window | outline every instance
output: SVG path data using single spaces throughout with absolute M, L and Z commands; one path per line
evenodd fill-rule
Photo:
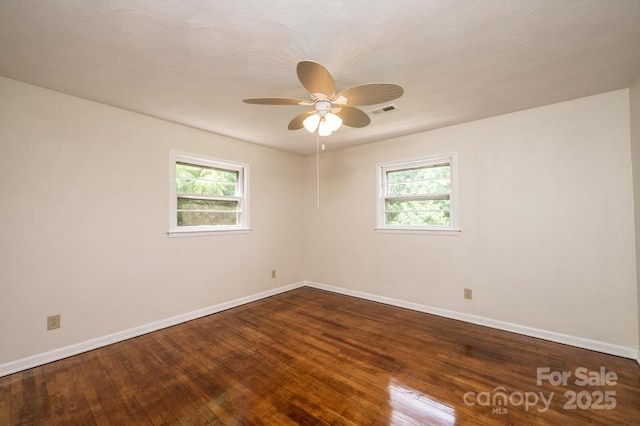
M 378 165 L 378 186 L 379 190 L 378 205 L 378 218 L 377 229 L 382 230 L 413 231 L 454 231 L 458 233 L 456 211 L 456 154 L 448 154 L 440 156 Z
M 248 200 L 247 196 L 248 180 L 248 165 L 223 161 L 206 157 L 171 151 L 171 157 L 170 186 L 171 190 L 170 198 L 171 202 L 170 211 L 170 233 L 189 232 L 228 231 L 248 230 Z

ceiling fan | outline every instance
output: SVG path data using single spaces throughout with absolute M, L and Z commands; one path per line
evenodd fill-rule
M 402 87 L 396 84 L 380 83 L 358 85 L 342 91 L 336 94 L 334 79 L 326 68 L 320 64 L 312 61 L 302 61 L 297 64 L 297 76 L 303 86 L 310 94 L 310 100 L 280 97 L 270 98 L 254 98 L 244 99 L 243 102 L 251 104 L 272 105 L 291 105 L 312 106 L 313 108 L 298 115 L 292 119 L 288 126 L 289 131 L 304 128 L 313 134 L 317 129 L 320 136 L 327 136 L 340 128 L 342 124 L 352 127 L 359 128 L 367 126 L 371 121 L 368 115 L 356 106 L 372 105 L 391 101 L 400 97 L 404 92 Z

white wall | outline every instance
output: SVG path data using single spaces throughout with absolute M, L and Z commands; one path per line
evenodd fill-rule
M 305 267 L 307 280 L 353 290 L 627 347 L 638 348 L 638 324 L 629 128 L 629 90 L 622 90 L 432 131 L 322 154 L 321 159 L 321 208 L 316 209 L 315 158 L 306 158 L 305 175 L 306 260 Z M 375 232 L 376 163 L 458 151 L 459 165 L 461 236 L 379 234 Z M 463 287 L 473 288 L 473 301 L 463 300 Z
M 0 364 L 62 347 L 302 280 L 302 221 L 299 212 L 291 208 L 303 195 L 301 157 L 227 138 L 0 78 L 0 331 Z M 251 164 L 251 232 L 243 235 L 168 239 L 168 180 L 170 148 Z M 62 315 L 62 329 L 46 332 L 46 316 L 57 313 Z M 278 269 L 278 278 L 271 279 L 271 269 Z
M 636 271 L 638 302 L 638 316 L 639 340 L 640 338 L 640 75 L 638 75 L 635 80 L 630 89 L 630 118 L 631 150 L 633 169 L 634 197 L 635 203 L 635 227 L 636 249 Z M 640 363 L 640 353 L 637 361 Z

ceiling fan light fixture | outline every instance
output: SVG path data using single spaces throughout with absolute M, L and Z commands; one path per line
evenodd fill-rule
M 331 126 L 328 121 L 324 118 L 320 121 L 318 129 L 318 134 L 323 137 L 331 135 L 333 131 L 332 132 Z
M 324 118 L 330 128 L 332 132 L 338 130 L 341 126 L 343 122 L 341 118 L 337 115 L 333 113 L 327 113 Z
M 315 132 L 318 127 L 320 120 L 321 117 L 316 112 L 308 117 L 303 121 L 303 125 L 305 129 L 311 133 Z

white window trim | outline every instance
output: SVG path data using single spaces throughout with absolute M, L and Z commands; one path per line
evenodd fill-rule
M 169 237 L 189 237 L 213 235 L 226 235 L 251 232 L 249 224 L 249 165 L 244 163 L 220 159 L 192 153 L 170 150 L 169 185 L 169 230 L 167 233 Z M 175 166 L 177 162 L 183 162 L 192 164 L 238 171 L 242 174 L 242 194 L 240 194 L 242 208 L 241 223 L 234 225 L 211 226 L 207 225 L 203 226 L 177 227 L 177 198 L 175 180 Z
M 458 164 L 456 151 L 432 156 L 382 163 L 377 164 L 377 215 L 376 232 L 383 233 L 419 234 L 444 235 L 460 235 L 461 229 L 459 224 L 458 193 Z M 450 216 L 451 222 L 448 226 L 431 225 L 425 226 L 389 225 L 384 222 L 386 183 L 386 172 L 414 167 L 427 166 L 443 162 L 444 161 L 450 162 L 451 166 Z

